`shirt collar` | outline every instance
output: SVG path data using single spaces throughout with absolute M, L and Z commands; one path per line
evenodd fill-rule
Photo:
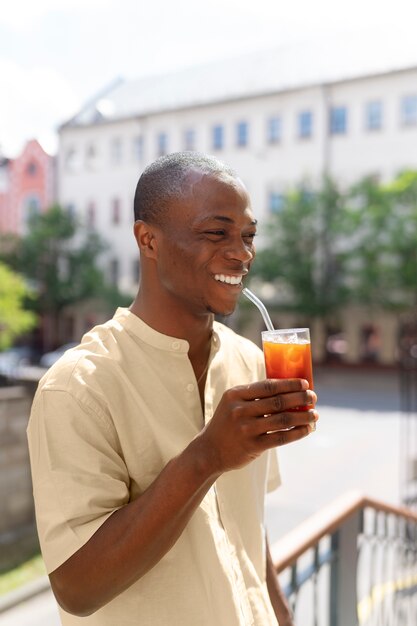
M 126 308 L 119 307 L 116 311 L 113 319 L 122 323 L 125 328 L 131 333 L 139 338 L 146 343 L 158 349 L 179 353 L 188 353 L 189 349 L 189 341 L 162 334 L 149 326 L 143 320 Z M 212 341 L 212 353 L 217 352 L 220 346 L 220 338 L 218 333 L 213 328 Z

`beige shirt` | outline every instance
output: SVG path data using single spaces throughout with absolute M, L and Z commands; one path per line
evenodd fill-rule
M 53 571 L 82 546 L 114 511 L 138 497 L 155 479 L 169 460 L 183 450 L 212 416 L 224 391 L 231 387 L 264 378 L 263 354 L 254 344 L 215 322 L 205 393 L 205 403 L 203 415 L 196 379 L 189 359 L 187 342 L 158 333 L 126 309 L 119 309 L 112 320 L 86 334 L 78 347 L 69 351 L 41 380 L 33 405 L 28 433 L 37 521 L 42 552 L 48 572 Z M 128 589 L 90 617 L 78 618 L 61 611 L 62 623 L 67 626 L 166 626 L 173 624 L 184 626 L 276 626 L 277 622 L 270 604 L 265 581 L 264 493 L 280 484 L 275 453 L 266 453 L 243 469 L 224 473 L 208 492 L 175 545 L 156 566 Z

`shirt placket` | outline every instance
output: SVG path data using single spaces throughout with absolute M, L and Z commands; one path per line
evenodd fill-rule
M 187 407 L 187 413 L 193 417 L 193 421 L 198 429 L 200 429 L 203 422 L 203 417 L 198 388 L 192 368 L 187 354 L 184 350 L 182 343 L 176 339 L 171 345 L 171 350 L 181 356 L 180 361 L 174 365 L 177 376 L 184 393 L 184 400 Z
M 229 518 L 225 500 L 222 495 L 218 480 L 213 487 L 216 515 L 220 525 L 223 531 L 226 565 L 229 578 L 235 600 L 239 613 L 239 626 L 254 626 L 253 616 L 248 597 L 246 586 L 241 569 L 240 563 L 236 553 L 235 545 L 232 534 L 233 522 Z M 212 377 L 217 375 L 213 371 L 218 365 L 214 359 L 220 347 L 220 341 L 218 336 L 214 333 L 212 347 L 212 352 L 210 358 L 213 363 L 213 369 L 209 368 L 207 376 L 205 395 L 205 408 L 204 415 L 206 424 L 212 418 L 214 411 L 214 388 L 211 383 Z
M 207 373 L 205 389 L 204 400 L 204 423 L 206 424 L 212 418 L 214 411 L 214 397 L 212 388 L 211 384 L 212 374 L 211 366 L 215 360 L 216 355 L 220 348 L 220 342 L 219 337 L 215 334 L 213 334 L 211 350 L 209 360 L 209 365 Z
M 240 564 L 235 547 L 236 543 L 233 531 L 234 524 L 236 523 L 229 519 L 226 502 L 222 495 L 221 486 L 216 482 L 214 486 L 214 491 L 216 500 L 218 516 L 222 526 L 227 547 L 227 553 L 231 582 L 234 593 L 236 603 L 239 609 L 240 622 L 241 626 L 254 626 L 254 621 L 252 611 L 248 597 L 247 590 Z

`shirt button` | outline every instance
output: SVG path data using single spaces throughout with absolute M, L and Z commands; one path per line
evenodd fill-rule
M 172 344 L 172 349 L 174 350 L 178 350 L 180 347 L 180 342 L 176 341 L 175 340 Z
M 194 388 L 194 384 L 190 383 L 191 384 L 188 384 L 186 388 L 187 390 L 187 391 L 191 392 L 193 391 L 195 387 Z

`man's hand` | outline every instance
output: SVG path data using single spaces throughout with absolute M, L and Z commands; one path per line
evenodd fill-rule
M 318 415 L 314 408 L 317 398 L 315 392 L 308 389 L 308 381 L 301 379 L 267 379 L 249 385 L 235 387 L 225 392 L 213 417 L 199 436 L 207 445 L 206 450 L 215 471 L 219 473 L 244 466 L 256 458 L 267 449 L 287 444 L 298 440 L 306 436 L 314 430 Z M 292 411 L 291 409 L 306 405 L 312 408 L 302 411 Z

